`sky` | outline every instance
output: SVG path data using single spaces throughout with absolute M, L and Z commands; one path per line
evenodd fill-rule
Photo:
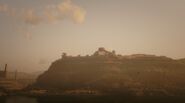
M 0 0 L 0 69 L 4 69 L 4 64 L 7 63 L 10 70 L 15 70 L 27 72 L 31 72 L 47 70 L 52 62 L 60 58 L 62 53 L 65 52 L 69 55 L 75 56 L 81 54 L 79 55 L 93 54 L 99 47 L 103 47 L 110 51 L 115 50 L 117 54 L 127 55 L 134 54 L 154 54 L 160 56 L 167 56 L 176 59 L 185 58 L 185 17 L 185 0 Z

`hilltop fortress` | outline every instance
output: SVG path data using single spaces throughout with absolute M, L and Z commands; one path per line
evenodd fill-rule
M 65 53 L 63 53 L 62 58 L 53 62 L 47 71 L 46 71 L 37 78 L 37 80 L 33 86 L 38 88 L 47 89 L 73 90 L 84 89 L 88 89 L 108 92 L 113 91 L 117 91 L 122 92 L 128 90 L 143 92 L 143 90 L 156 90 L 162 92 L 175 89 L 185 89 L 185 83 L 182 82 L 184 77 L 183 72 L 185 75 L 185 63 L 178 60 L 174 60 L 170 58 L 164 56 L 160 56 L 140 54 L 131 55 L 127 56 L 117 55 L 115 51 L 110 52 L 103 48 L 99 48 L 94 54 L 85 56 L 69 56 Z

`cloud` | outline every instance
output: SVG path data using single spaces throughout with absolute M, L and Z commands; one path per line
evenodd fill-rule
M 73 13 L 73 20 L 77 23 L 83 23 L 85 21 L 85 17 L 86 13 L 83 9 L 77 8 L 79 9 L 75 9 L 75 11 Z
M 0 4 L 0 12 L 3 13 L 7 12 L 8 10 L 8 5 L 4 4 Z
M 9 16 L 15 16 L 15 9 L 8 6 L 9 5 L 4 4 L 0 4 L 0 13 L 3 13 Z
M 50 22 L 55 22 L 65 20 L 71 20 L 75 22 L 75 23 L 79 23 L 79 24 L 84 22 L 85 21 L 86 11 L 82 8 L 74 4 L 73 4 L 71 0 L 66 0 L 58 4 L 54 5 L 47 6 L 47 10 L 46 8 L 44 15 L 45 14 L 46 19 Z
M 59 12 L 60 16 L 62 16 L 62 18 L 71 18 L 74 22 L 79 23 L 83 23 L 84 22 L 86 13 L 84 9 L 72 3 L 71 0 L 67 0 L 57 5 L 57 9 Z
M 28 11 L 24 12 L 23 17 L 23 21 L 28 24 L 35 25 L 37 25 L 41 23 L 42 21 L 42 17 L 38 16 L 33 9 L 29 9 L 31 10 L 26 10 Z
M 1 4 L 0 7 L 0 13 L 4 13 L 8 15 L 9 16 L 14 16 L 21 21 L 26 24 L 33 25 L 37 25 L 42 23 L 53 22 L 58 22 L 64 20 L 71 20 L 75 22 L 75 23 L 79 23 L 79 24 L 84 22 L 85 21 L 86 11 L 81 7 L 75 4 L 70 0 L 64 0 L 64 1 L 58 4 L 52 5 L 47 6 L 40 11 L 37 11 L 31 8 L 31 9 L 24 10 L 24 12 L 17 11 L 13 8 L 8 5 L 4 4 Z
M 60 20 L 57 19 L 59 19 L 58 15 L 56 11 L 53 7 L 54 6 L 48 6 L 45 10 L 44 12 L 45 20 L 50 23 L 55 23 Z
M 18 32 L 23 34 L 25 38 L 31 40 L 32 38 L 32 34 L 30 29 L 31 28 L 40 24 L 51 23 L 57 23 L 62 21 L 65 20 L 73 21 L 75 23 L 80 24 L 84 22 L 85 21 L 86 11 L 81 7 L 75 4 L 70 0 L 65 0 L 62 2 L 57 4 L 49 5 L 46 6 L 38 10 L 37 9 L 29 8 L 28 9 L 22 8 L 16 8 L 16 9 L 9 5 L 5 4 L 0 4 L 0 13 L 10 17 L 16 21 L 20 23 L 23 23 L 25 27 L 29 28 L 24 30 L 22 26 L 22 29 L 17 31 L 20 31 Z

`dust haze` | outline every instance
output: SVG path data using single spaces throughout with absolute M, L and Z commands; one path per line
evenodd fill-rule
M 101 102 L 113 103 L 181 103 L 185 102 L 185 47 L 183 46 L 185 37 L 184 33 L 185 21 L 185 1 L 181 0 L 176 1 L 172 0 L 141 0 L 137 1 L 133 0 L 30 0 L 1 0 L 0 3 L 0 103 L 20 103 L 24 102 L 35 103 L 59 103 L 63 102 L 72 103 L 103 103 Z

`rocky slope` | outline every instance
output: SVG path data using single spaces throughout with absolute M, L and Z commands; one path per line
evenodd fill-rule
M 116 55 L 114 51 L 110 52 L 100 47 L 100 49 L 90 56 L 79 56 L 75 57 L 67 56 L 65 53 L 62 58 L 52 63 L 48 70 L 39 76 L 34 86 L 40 88 L 51 89 L 55 88 L 63 90 L 87 89 L 103 91 L 119 91 L 119 92 L 127 90 L 131 90 L 141 94 L 147 91 L 156 91 L 168 94 L 174 94 L 178 91 L 185 91 L 185 63 L 180 60 L 175 60 L 162 56 L 148 55 L 140 54 L 132 55 L 128 56 Z

